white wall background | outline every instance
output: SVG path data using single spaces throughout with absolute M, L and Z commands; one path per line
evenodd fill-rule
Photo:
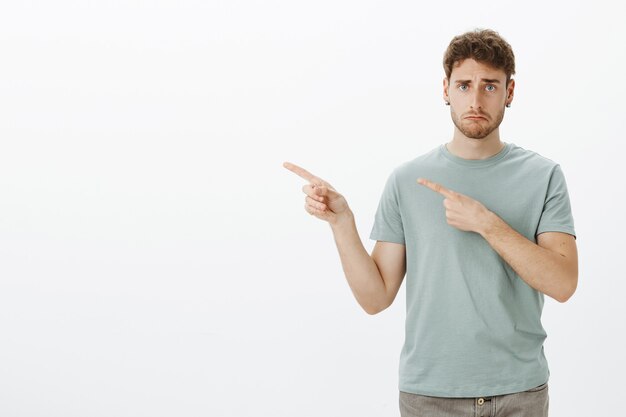
M 369 316 L 356 304 L 344 277 L 329 226 L 304 212 L 303 180 L 281 167 L 284 160 L 297 163 L 332 183 L 348 199 L 367 250 L 375 245 L 368 238 L 383 183 L 394 167 L 452 138 L 452 122 L 441 95 L 443 53 L 452 36 L 480 26 L 495 29 L 512 44 L 517 59 L 516 96 L 500 129 L 502 138 L 560 162 L 568 182 L 578 237 L 580 276 L 578 291 L 565 305 L 546 297 L 543 321 L 549 336 L 545 346 L 551 369 L 551 416 L 615 415 L 623 397 L 624 343 L 624 158 L 626 33 L 618 3 L 606 1 L 514 3 L 449 1 L 438 4 L 403 1 L 77 1 L 2 2 L 0 8 L 0 416 L 398 416 L 397 368 L 404 328 L 404 284 L 393 306 L 377 316 Z

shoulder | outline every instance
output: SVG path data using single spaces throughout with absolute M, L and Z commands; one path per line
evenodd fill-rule
M 523 178 L 525 182 L 530 181 L 546 185 L 551 182 L 556 178 L 563 178 L 564 175 L 560 165 L 558 162 L 535 151 L 529 150 L 511 143 L 510 155 L 502 166 L 505 170 L 507 175 L 514 175 L 518 178 Z
M 560 165 L 556 161 L 532 150 L 526 149 L 511 142 L 511 147 L 507 161 L 514 164 L 520 164 L 528 168 L 552 171 Z
M 419 169 L 432 165 L 437 165 L 438 163 L 440 144 L 438 146 L 420 155 L 409 160 L 406 160 L 395 166 L 390 173 L 390 177 L 396 179 L 401 179 L 407 177 L 413 178 Z

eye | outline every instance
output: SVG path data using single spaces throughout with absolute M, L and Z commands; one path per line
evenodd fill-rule
M 496 89 L 495 85 L 491 84 L 488 84 L 486 87 L 488 91 L 495 91 Z
M 467 87 L 468 88 L 467 84 L 461 84 L 457 87 L 462 91 L 466 91 Z

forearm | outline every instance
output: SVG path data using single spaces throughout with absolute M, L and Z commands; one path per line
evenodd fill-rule
M 376 264 L 364 247 L 358 233 L 352 212 L 346 217 L 331 226 L 345 276 L 352 291 L 357 301 L 367 313 L 374 314 L 386 307 L 386 290 L 384 282 Z
M 529 286 L 561 302 L 566 301 L 573 293 L 576 285 L 567 261 L 561 254 L 542 247 L 531 241 L 516 231 L 494 213 L 490 213 L 490 218 L 480 233 L 494 249 Z

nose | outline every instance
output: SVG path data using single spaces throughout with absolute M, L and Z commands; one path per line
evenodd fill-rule
M 470 106 L 473 109 L 478 109 L 482 108 L 481 95 L 478 93 L 480 92 L 474 92 L 471 97 Z

